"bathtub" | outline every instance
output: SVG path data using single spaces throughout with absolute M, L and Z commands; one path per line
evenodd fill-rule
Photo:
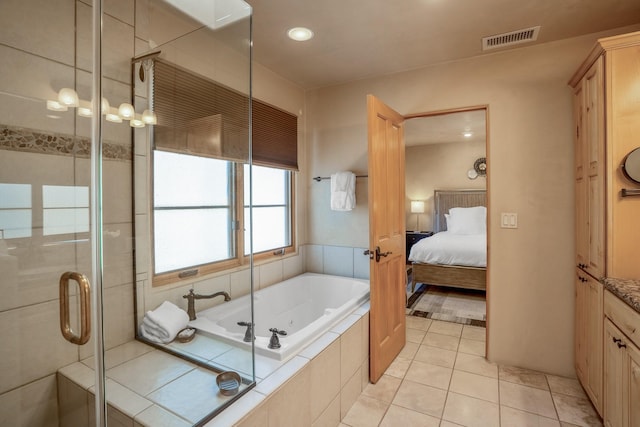
M 254 292 L 255 353 L 279 360 L 284 360 L 295 354 L 354 310 L 369 299 L 369 280 L 311 273 L 303 274 Z M 198 318 L 188 324 L 197 328 L 198 332 L 235 345 L 250 348 L 251 344 L 243 341 L 246 327 L 238 326 L 237 322 L 246 322 L 250 320 L 250 294 L 196 313 Z M 287 335 L 280 337 L 281 349 L 269 349 L 268 344 L 271 336 L 270 327 L 286 331 Z

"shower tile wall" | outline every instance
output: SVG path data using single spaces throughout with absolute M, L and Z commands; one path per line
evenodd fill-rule
M 364 255 L 365 248 L 319 245 L 305 245 L 306 271 L 310 272 L 335 275 L 365 279 L 369 279 L 369 271 L 370 265 L 368 256 Z
M 71 0 L 3 0 L 0 4 L 0 156 L 0 184 L 29 184 L 31 193 L 31 236 L 5 240 L 9 250 L 0 251 L 0 395 L 0 425 L 23 426 L 54 426 L 58 424 L 56 373 L 58 368 L 91 355 L 92 341 L 80 347 L 65 342 L 59 331 L 58 279 L 63 272 L 69 270 L 90 273 L 90 243 L 86 241 L 88 233 L 77 234 L 75 243 L 68 236 L 58 239 L 43 232 L 43 185 L 51 185 L 88 187 L 90 182 L 88 150 L 90 119 L 76 116 L 73 108 L 65 112 L 51 112 L 46 109 L 46 99 L 57 99 L 57 91 L 64 87 L 75 88 L 81 99 L 91 100 L 91 3 Z M 124 124 L 107 123 L 105 127 L 104 196 L 104 266 L 105 339 L 107 349 L 133 339 L 133 290 L 130 128 Z M 114 106 L 131 98 L 130 60 L 134 50 L 134 3 L 127 0 L 106 0 L 105 5 L 104 34 L 105 40 L 103 89 L 105 95 Z

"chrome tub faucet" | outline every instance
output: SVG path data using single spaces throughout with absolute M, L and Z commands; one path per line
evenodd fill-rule
M 189 317 L 189 320 L 196 320 L 195 304 L 195 300 L 200 299 L 209 299 L 214 298 L 220 296 L 224 296 L 224 301 L 230 301 L 231 299 L 230 295 L 226 292 L 222 291 L 212 294 L 208 295 L 204 295 L 196 294 L 192 287 L 187 295 L 183 295 L 183 298 L 187 299 L 188 302 L 187 313 Z

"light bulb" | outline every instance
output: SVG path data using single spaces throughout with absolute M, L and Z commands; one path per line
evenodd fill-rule
M 78 96 L 75 90 L 68 88 L 62 88 L 58 94 L 58 100 L 62 105 L 74 107 L 78 106 Z
M 312 38 L 314 34 L 310 29 L 303 27 L 295 27 L 288 30 L 287 34 L 290 39 L 297 41 L 306 41 Z
M 130 126 L 136 128 L 141 128 L 145 127 L 145 123 L 141 120 L 136 118 L 130 120 Z
M 122 123 L 122 119 L 118 114 L 117 110 L 114 108 L 110 108 L 107 113 L 105 117 L 107 121 L 115 123 Z
M 145 109 L 142 115 L 142 121 L 146 124 L 150 124 L 154 125 L 157 124 L 157 117 L 154 112 Z
M 110 105 L 108 100 L 104 97 L 101 100 L 101 111 L 103 115 L 107 115 L 109 113 L 110 109 Z
M 118 109 L 118 115 L 123 119 L 129 120 L 135 117 L 135 112 L 134 108 L 131 104 L 125 103 L 121 103 Z
M 85 117 L 92 117 L 92 113 L 91 104 L 87 101 L 80 100 L 79 102 L 79 106 L 77 108 L 77 112 L 78 116 Z
M 47 100 L 47 109 L 53 111 L 67 111 L 68 107 L 65 105 L 60 104 L 60 102 L 53 100 Z

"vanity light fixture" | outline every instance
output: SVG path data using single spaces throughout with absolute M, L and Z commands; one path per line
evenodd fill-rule
M 303 27 L 295 27 L 288 30 L 287 34 L 290 39 L 297 41 L 306 41 L 311 39 L 315 35 L 310 29 Z
M 121 103 L 117 109 L 110 106 L 109 101 L 103 97 L 100 106 L 101 112 L 105 117 L 107 121 L 115 123 L 121 123 L 125 120 L 129 120 L 131 127 L 141 128 L 147 125 L 153 125 L 157 124 L 157 116 L 153 111 L 146 109 L 141 115 L 136 113 L 133 105 L 128 103 Z M 67 111 L 69 107 L 76 107 L 78 116 L 89 118 L 93 116 L 93 102 L 79 99 L 77 92 L 73 89 L 69 88 L 62 88 L 57 95 L 57 100 L 46 100 L 46 106 L 48 110 L 59 112 Z

